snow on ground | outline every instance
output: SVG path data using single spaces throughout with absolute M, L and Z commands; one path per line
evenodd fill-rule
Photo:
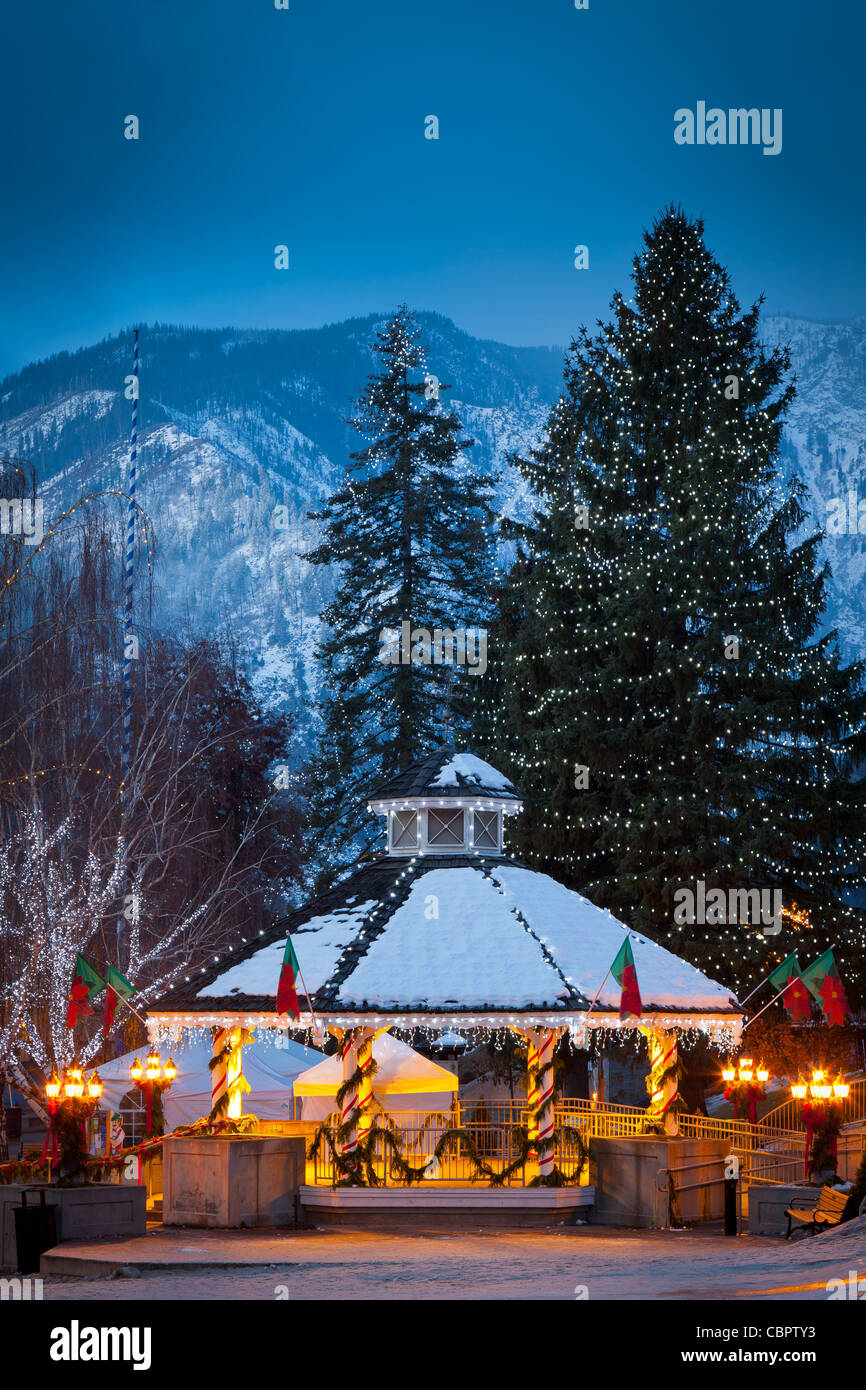
M 514 866 L 493 866 L 491 873 L 503 890 L 510 905 L 519 912 L 550 951 L 569 983 L 591 1002 L 615 958 L 628 929 L 613 916 L 544 874 Z M 644 1008 L 660 1010 L 669 1009 L 724 1010 L 732 1007 L 730 992 L 672 953 L 636 933 L 630 932 L 638 983 Z M 599 996 L 600 1007 L 619 1008 L 621 990 L 610 976 Z
M 144 1273 L 140 1278 L 80 1280 L 50 1277 L 45 1280 L 44 1295 L 47 1300 L 125 1301 L 237 1299 L 241 1300 L 310 1299 L 419 1300 L 455 1299 L 554 1300 L 624 1301 L 650 1299 L 668 1301 L 828 1301 L 830 1279 L 848 1280 L 852 1269 L 866 1274 L 866 1233 L 861 1222 L 825 1235 L 790 1242 L 756 1237 L 729 1238 L 713 1232 L 635 1232 L 586 1227 L 560 1227 L 541 1232 L 457 1233 L 410 1236 L 354 1232 L 308 1233 L 177 1231 L 186 1259 L 200 1262 L 190 1273 Z M 207 1260 L 244 1260 L 246 1268 L 201 1270 Z

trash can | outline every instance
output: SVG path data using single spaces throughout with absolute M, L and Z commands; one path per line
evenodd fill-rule
M 22 1131 L 22 1110 L 20 1106 L 11 1106 L 5 1108 L 6 1131 L 7 1142 L 14 1143 L 20 1142 Z
M 45 1201 L 45 1191 L 41 1189 L 39 1205 L 27 1205 L 27 1191 L 22 1192 L 22 1206 L 14 1208 L 17 1261 L 19 1274 L 39 1274 L 41 1254 L 57 1244 L 56 1221 L 56 1209 L 54 1205 L 47 1205 Z

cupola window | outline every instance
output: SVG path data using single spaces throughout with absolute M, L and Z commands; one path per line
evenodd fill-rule
M 392 811 L 391 816 L 391 850 L 415 850 L 417 846 L 417 813 L 414 809 L 403 811 Z
M 475 850 L 489 850 L 498 851 L 500 847 L 499 812 L 494 810 L 490 811 L 476 809 L 473 813 L 473 841 Z
M 464 812 L 463 808 L 453 809 L 428 809 L 427 814 L 427 845 L 433 849 L 460 848 L 465 847 Z

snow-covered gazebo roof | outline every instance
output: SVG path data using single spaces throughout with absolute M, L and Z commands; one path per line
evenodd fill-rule
M 406 1028 L 542 1026 L 619 1027 L 619 989 L 611 977 L 601 985 L 626 935 L 630 936 L 644 1012 L 642 1021 L 658 1028 L 699 1028 L 720 1038 L 738 1034 L 742 1013 L 730 991 L 669 951 L 628 928 L 609 913 L 550 877 L 506 858 L 499 843 L 488 854 L 472 847 L 474 813 L 480 796 L 519 800 L 512 785 L 473 755 L 441 749 L 377 791 L 370 801 L 386 815 L 407 796 L 430 797 L 430 783 L 450 767 L 441 786 L 449 798 L 449 814 L 464 809 L 467 827 L 460 852 L 424 848 L 429 832 L 418 830 L 419 849 L 385 854 L 298 910 L 266 936 L 223 958 L 149 1012 L 153 1025 L 178 1028 L 239 1021 L 246 1026 L 287 1026 L 276 1014 L 276 990 L 287 931 L 291 935 L 312 1007 L 301 1020 L 335 1027 L 399 1025 Z
M 518 800 L 512 784 L 471 754 L 441 748 L 377 791 L 372 802 L 386 816 L 409 795 L 425 799 L 434 784 L 449 797 L 448 815 L 466 815 L 466 838 L 456 854 L 435 848 L 386 853 L 295 912 L 267 934 L 223 957 L 149 1012 L 155 1026 L 190 1027 L 240 1022 L 247 1026 L 286 1027 L 286 1020 L 274 1011 L 286 933 L 290 933 L 310 1001 L 301 1023 L 329 1027 L 400 1024 L 406 1027 L 506 1027 L 510 1024 L 619 1027 L 620 988 L 605 973 L 629 934 L 647 1023 L 657 1027 L 700 1027 L 709 1033 L 738 1031 L 742 1011 L 728 989 L 554 879 L 507 858 L 498 843 L 487 853 L 473 847 L 473 809 L 484 796 Z

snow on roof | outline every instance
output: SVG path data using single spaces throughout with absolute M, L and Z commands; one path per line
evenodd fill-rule
M 440 797 L 469 796 L 493 796 L 517 803 L 521 799 L 511 782 L 492 766 L 469 752 L 457 753 L 453 747 L 445 745 L 418 759 L 402 771 L 395 774 L 371 793 L 372 803 L 435 795 Z
M 381 934 L 336 991 L 335 1008 L 373 1007 L 383 1009 L 515 1008 L 554 1007 L 569 990 L 496 886 L 473 867 L 457 867 L 429 870 L 413 883 L 407 898 L 390 918 Z
M 655 943 L 630 930 L 608 913 L 545 874 L 515 866 L 491 866 L 492 877 L 503 887 L 509 907 L 517 908 L 527 923 L 544 942 L 574 991 L 592 1002 L 627 933 L 630 935 L 641 999 L 645 1010 L 715 1010 L 731 1008 L 731 991 L 702 974 L 697 968 Z M 609 975 L 598 999 L 598 1008 L 619 1008 L 620 989 Z
M 431 787 L 461 787 L 467 782 L 473 783 L 486 790 L 499 790 L 514 793 L 514 786 L 504 775 L 487 763 L 470 753 L 454 753 L 431 782 Z
M 584 1009 L 591 1004 L 629 929 L 613 916 L 545 874 L 513 864 L 481 865 L 471 860 L 428 868 L 429 860 L 399 874 L 411 881 L 398 893 L 396 881 L 383 874 L 386 861 L 360 870 L 364 886 L 341 902 L 329 897 L 330 909 L 304 918 L 292 938 L 307 988 L 316 995 L 315 1005 L 320 1011 L 362 1010 L 441 1012 L 481 1010 Z M 642 1002 L 647 1012 L 684 1011 L 735 1012 L 737 1008 L 728 989 L 706 977 L 697 968 L 635 932 L 630 932 Z M 199 991 L 193 1008 L 218 1000 L 229 1007 L 232 996 L 272 1000 L 276 993 L 285 940 L 282 936 L 227 970 Z M 597 1000 L 598 1010 L 618 1010 L 620 992 L 609 976 Z M 361 928 L 373 922 L 373 936 L 361 937 Z
M 356 936 L 365 917 L 377 903 L 371 899 L 311 919 L 291 935 L 306 987 L 314 994 L 333 973 L 343 949 Z M 218 977 L 198 993 L 197 999 L 223 998 L 235 992 L 247 996 L 275 996 L 285 947 L 285 940 L 281 939 L 262 948 Z M 302 994 L 302 985 L 297 981 L 298 993 Z

